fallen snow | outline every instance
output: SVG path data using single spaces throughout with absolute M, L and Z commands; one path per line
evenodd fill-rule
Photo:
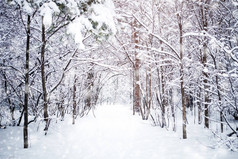
M 40 9 L 40 15 L 44 17 L 43 20 L 43 22 L 46 27 L 47 28 L 51 26 L 52 24 L 52 18 L 53 14 L 58 13 L 60 13 L 60 11 L 58 7 L 55 2 L 49 1 L 51 2 L 45 3 L 43 4 Z
M 57 121 L 52 122 L 47 136 L 45 136 L 42 130 L 44 126 L 38 122 L 30 125 L 30 149 L 23 149 L 23 141 L 22 127 L 9 127 L 6 129 L 0 129 L 0 159 L 169 159 L 173 158 L 192 159 L 233 159 L 237 158 L 238 154 L 237 152 L 232 152 L 226 149 L 213 149 L 209 148 L 210 139 L 205 130 L 194 125 L 188 126 L 188 139 L 186 140 L 181 139 L 181 134 L 179 129 L 177 133 L 156 127 L 153 127 L 149 121 L 142 121 L 139 116 L 133 116 L 129 106 L 115 105 L 117 106 L 100 106 L 94 111 L 96 118 L 91 114 L 88 116 L 77 120 L 75 125 L 71 124 L 72 120 L 69 116 L 65 121 Z

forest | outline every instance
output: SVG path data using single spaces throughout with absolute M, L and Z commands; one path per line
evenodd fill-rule
M 42 125 L 37 133 L 43 133 L 45 137 L 49 136 L 50 130 L 65 120 L 70 120 L 71 125 L 79 125 L 91 114 L 97 118 L 96 110 L 103 105 L 127 105 L 130 110 L 129 116 L 140 118 L 141 122 L 149 122 L 151 127 L 159 127 L 158 131 L 166 130 L 170 133 L 180 133 L 177 138 L 189 140 L 193 134 L 188 132 L 188 126 L 193 125 L 199 126 L 199 130 L 204 131 L 215 139 L 211 142 L 215 145 L 212 149 L 223 147 L 229 151 L 238 152 L 238 0 L 233 0 L 0 0 L 0 134 L 14 129 L 22 131 L 21 149 L 35 146 L 29 143 L 31 125 Z M 5 144 L 0 137 L 0 147 Z

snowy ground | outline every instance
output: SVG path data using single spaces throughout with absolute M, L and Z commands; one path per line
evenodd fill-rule
M 195 126 L 189 127 L 188 135 L 188 139 L 186 140 L 181 139 L 181 133 L 177 132 L 177 133 L 156 127 L 151 126 L 151 123 L 147 121 L 143 121 L 137 116 L 133 116 L 129 107 L 117 105 L 118 106 L 99 106 L 95 112 L 96 118 L 91 115 L 77 120 L 75 125 L 71 125 L 71 119 L 69 118 L 64 121 L 58 121 L 58 123 L 51 123 L 49 132 L 47 136 L 44 135 L 41 126 L 38 131 L 39 123 L 31 124 L 30 129 L 30 149 L 23 149 L 22 127 L 9 127 L 6 129 L 0 129 L 0 159 L 168 159 L 172 158 L 185 159 L 238 159 L 238 153 L 221 148 L 215 149 L 210 148 L 211 141 L 205 130 Z

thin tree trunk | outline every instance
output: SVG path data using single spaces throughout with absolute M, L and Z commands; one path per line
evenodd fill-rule
M 147 92 L 146 90 L 147 95 L 147 99 L 145 100 L 147 100 L 146 109 L 145 120 L 148 120 L 150 114 L 151 104 L 152 95 L 151 90 L 151 64 L 149 64 L 148 68 L 148 72 L 146 78 L 146 83 L 147 81 L 146 86 L 146 88 Z
M 182 103 L 182 111 L 183 125 L 182 123 L 183 129 L 183 139 L 187 139 L 186 124 L 186 114 L 185 97 L 184 80 L 183 63 L 183 31 L 181 18 L 178 14 L 178 21 L 180 36 L 180 85 L 181 89 Z
M 173 98 L 173 88 L 170 89 L 170 93 L 171 97 L 170 95 L 171 103 L 171 111 L 173 119 L 173 131 L 176 132 L 176 122 L 175 109 Z
M 15 126 L 15 122 L 14 113 L 15 107 L 13 103 L 12 104 L 11 100 L 9 96 L 8 89 L 7 85 L 8 87 L 7 82 L 7 78 L 4 70 L 3 74 L 4 82 L 5 92 L 9 106 L 10 114 L 11 114 L 11 118 L 13 126 Z
M 147 121 L 150 115 L 150 111 L 152 102 L 152 92 L 151 88 L 152 84 L 151 78 L 152 80 L 151 73 L 151 67 L 152 65 L 150 61 L 148 64 L 148 73 L 146 77 L 147 85 L 146 83 L 147 88 L 146 86 L 147 92 L 146 90 L 147 94 L 147 109 L 146 107 L 147 111 L 145 117 L 145 118 Z M 155 15 L 154 10 L 155 4 L 155 0 L 152 0 L 152 4 L 151 8 L 153 16 L 152 17 L 152 32 L 154 32 L 155 24 Z M 153 46 L 153 36 L 150 36 L 149 38 L 149 42 L 151 49 Z M 147 52 L 148 50 L 148 56 L 151 56 L 152 57 L 149 47 L 148 46 Z
M 160 104 L 161 108 L 161 112 L 162 120 L 161 127 L 164 128 L 162 127 L 166 126 L 165 113 L 165 108 L 167 105 L 167 101 L 166 97 L 167 99 L 165 92 L 165 88 L 164 73 L 163 66 L 159 66 L 160 69 L 158 69 L 158 74 L 159 84 L 160 92 L 161 106 Z M 158 21 L 160 25 L 161 23 L 161 16 L 160 11 L 161 11 L 159 8 L 159 12 L 158 19 L 159 17 Z M 160 41 L 161 52 L 162 51 L 165 49 L 162 47 L 162 41 Z M 160 26 L 159 28 L 159 32 L 162 33 L 161 28 Z M 161 56 L 161 58 L 160 61 L 162 58 Z M 162 63 L 163 65 L 163 62 Z
M 201 93 L 201 89 L 200 87 L 197 93 L 198 98 L 197 99 L 198 115 L 198 124 L 201 124 L 202 123 L 201 114 L 201 110 L 202 112 L 201 107 L 201 96 L 202 98 Z
M 75 124 L 76 112 L 76 85 L 77 79 L 76 74 L 74 78 L 73 92 L 73 120 L 72 124 Z
M 24 126 L 23 130 L 24 138 L 24 148 L 28 148 L 28 107 L 29 85 L 29 57 L 30 41 L 30 21 L 31 19 L 29 14 L 27 17 L 27 35 L 26 50 L 25 73 L 25 88 L 24 105 Z
M 209 128 L 209 96 L 208 88 L 209 90 L 208 78 L 207 65 L 207 39 L 205 36 L 203 43 L 203 50 L 202 63 L 204 67 L 203 76 L 204 74 L 203 86 L 204 84 L 204 101 L 205 99 L 204 108 L 204 113 L 205 127 L 208 128 Z M 208 27 L 207 17 L 208 7 L 208 1 L 204 1 L 204 3 L 205 4 L 201 5 L 201 9 L 202 27 L 203 27 L 202 29 L 206 32 L 208 31 L 207 27 Z
M 196 95 L 196 90 L 194 89 L 193 92 L 193 100 L 194 98 L 193 105 L 193 110 L 194 120 L 194 124 L 196 124 L 196 106 L 195 99 L 196 101 L 195 93 Z M 194 88 L 195 88 L 196 87 L 192 87 Z
M 94 80 L 93 82 L 94 78 L 94 74 L 93 67 L 92 67 L 87 74 L 87 82 L 86 80 L 87 93 L 85 102 L 85 106 L 83 111 L 86 111 L 86 109 L 89 113 L 89 111 L 93 106 L 93 94 Z
M 137 46 L 139 42 L 139 41 L 138 37 L 139 39 L 137 28 L 137 23 L 135 19 L 134 24 L 134 30 L 135 28 L 134 35 L 135 51 L 135 78 L 134 82 L 135 88 L 135 100 L 134 104 L 135 104 L 134 106 L 135 112 L 140 112 L 141 108 L 141 104 L 140 89 L 140 76 L 139 72 L 140 66 L 140 60 L 138 56 L 138 46 Z
M 205 125 L 206 126 L 204 127 L 209 128 L 209 95 L 208 88 L 209 90 L 208 81 L 208 73 L 205 71 L 203 71 L 204 77 L 203 84 L 204 82 L 204 92 L 205 90 L 204 94 L 205 92 L 204 96 L 205 94 L 204 101 L 205 99 L 204 107 L 205 111 L 204 109 Z M 206 68 L 207 56 L 207 46 L 204 42 L 204 50 L 203 61 L 202 61 L 205 68 Z
M 133 88 L 132 92 L 133 90 L 133 96 L 132 94 L 133 100 L 133 115 L 135 115 L 135 104 L 136 106 L 135 101 L 135 69 L 133 66 L 132 76 L 133 76 L 132 80 Z
M 23 109 L 20 116 L 19 120 L 17 124 L 17 126 L 20 126 L 21 121 L 24 114 L 24 107 Z
M 48 121 L 49 123 L 48 114 L 48 109 L 47 94 L 46 85 L 45 68 L 45 47 L 46 43 L 45 34 L 45 26 L 43 22 L 44 18 L 42 15 L 42 38 L 41 55 L 41 72 L 42 86 L 43 96 L 43 100 L 44 104 L 43 102 L 44 114 L 44 120 L 46 123 L 44 131 L 48 132 L 48 125 L 49 127 Z
M 221 105 L 222 100 L 221 102 L 222 98 L 221 100 L 221 94 L 220 90 L 221 90 L 219 83 L 218 75 L 216 75 L 216 84 L 218 96 L 220 113 L 219 112 L 220 118 L 220 125 L 221 133 L 223 133 L 223 115 L 222 110 L 223 112 Z M 217 66 L 216 60 L 214 56 L 211 56 L 214 62 L 215 67 L 216 71 L 218 69 Z
M 162 106 L 161 104 L 162 108 L 161 106 L 162 112 L 162 128 L 166 126 L 165 114 L 165 110 L 167 105 L 167 96 L 165 92 L 165 86 L 164 73 L 163 66 L 160 66 L 161 70 L 160 68 L 161 72 L 161 83 L 162 97 Z M 163 48 L 162 49 L 163 51 Z

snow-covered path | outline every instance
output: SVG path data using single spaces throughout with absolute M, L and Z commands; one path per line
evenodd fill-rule
M 191 159 L 197 159 L 229 158 L 233 159 L 238 158 L 238 153 L 234 153 L 224 149 L 212 149 L 201 143 L 203 141 L 202 137 L 196 138 L 196 134 L 188 140 L 181 140 L 178 134 L 157 127 L 153 127 L 148 121 L 143 121 L 137 116 L 132 116 L 130 108 L 125 106 L 100 106 L 95 112 L 96 117 L 90 116 L 77 120 L 75 125 L 71 125 L 71 119 L 51 125 L 48 135 L 45 137 L 42 131 L 37 131 L 37 124 L 31 126 L 30 137 L 30 148 L 26 150 L 22 149 L 22 128 L 10 127 L 5 130 L 0 130 L 0 159 L 168 159 L 172 158 Z M 191 132 L 193 135 L 195 132 Z

